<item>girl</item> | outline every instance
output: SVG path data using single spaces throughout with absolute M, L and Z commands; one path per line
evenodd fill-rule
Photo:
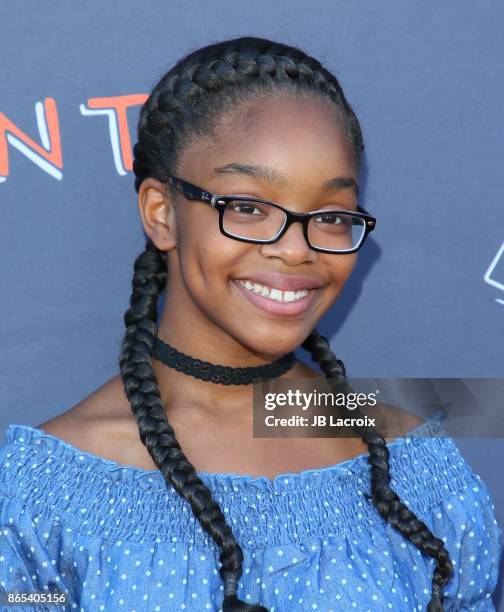
M 422 422 L 399 411 L 392 413 L 410 433 L 396 439 L 386 439 L 373 427 L 363 428 L 362 438 L 253 438 L 252 433 L 252 383 L 258 380 L 320 378 L 319 373 L 296 359 L 292 351 L 301 344 L 327 376 L 345 387 L 346 369 L 315 326 L 338 297 L 356 264 L 357 253 L 377 220 L 358 205 L 358 177 L 364 147 L 359 123 L 335 77 L 316 60 L 295 48 L 252 36 L 209 45 L 184 57 L 159 81 L 141 109 L 133 164 L 140 216 L 147 238 L 146 249 L 135 260 L 131 304 L 124 317 L 126 328 L 117 375 L 72 409 L 37 427 L 10 424 L 0 458 L 1 588 L 5 602 L 14 591 L 34 596 L 52 610 L 59 592 L 70 610 L 203 610 L 287 612 L 293 610 L 494 610 L 490 597 L 496 584 L 502 539 L 489 492 L 437 421 Z M 158 325 L 157 303 L 164 289 L 166 297 Z

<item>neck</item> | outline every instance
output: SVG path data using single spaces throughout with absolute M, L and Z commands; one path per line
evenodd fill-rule
M 177 350 L 193 357 L 213 364 L 234 367 L 251 367 L 263 365 L 278 359 L 294 348 L 290 347 L 273 354 L 260 353 L 244 346 L 215 326 L 210 325 L 194 312 L 189 304 L 182 304 L 182 300 L 170 300 L 167 295 L 161 319 L 158 325 L 158 336 Z M 166 407 L 168 418 L 174 421 L 180 412 L 186 419 L 188 411 L 195 415 L 222 418 L 238 422 L 252 419 L 253 385 L 226 385 L 205 381 L 177 371 L 153 357 L 152 363 L 159 385 L 162 399 Z M 304 377 L 298 361 L 292 368 L 280 376 L 280 378 Z

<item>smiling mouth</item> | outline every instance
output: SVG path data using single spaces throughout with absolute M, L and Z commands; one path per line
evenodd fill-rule
M 231 283 L 236 289 L 253 307 L 278 320 L 297 319 L 306 315 L 308 311 L 312 310 L 318 296 L 322 290 L 322 287 L 306 288 L 295 291 L 281 291 L 276 288 L 245 280 L 234 279 Z M 247 283 L 252 288 L 247 288 Z
M 309 289 L 307 288 L 296 291 L 282 291 L 276 288 L 271 287 L 259 283 L 246 280 L 238 280 L 237 282 L 241 284 L 244 288 L 253 293 L 277 302 L 284 303 L 298 302 L 307 296 L 310 291 L 314 291 L 314 289 Z

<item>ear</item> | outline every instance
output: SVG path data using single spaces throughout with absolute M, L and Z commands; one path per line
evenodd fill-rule
M 159 250 L 166 251 L 173 249 L 176 245 L 175 216 L 174 203 L 166 188 L 165 184 L 153 178 L 149 177 L 142 181 L 138 193 L 138 203 L 139 211 L 145 232 Z

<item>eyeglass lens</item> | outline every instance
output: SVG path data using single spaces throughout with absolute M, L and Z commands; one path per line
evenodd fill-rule
M 286 215 L 282 210 L 268 204 L 241 200 L 234 200 L 226 203 L 223 216 L 223 225 L 226 232 L 240 238 L 263 240 L 270 240 L 276 237 L 286 221 Z M 333 250 L 346 250 L 356 247 L 361 241 L 365 231 L 365 220 L 348 214 L 342 213 L 320 213 L 322 214 L 311 217 L 308 224 L 308 236 L 310 244 L 315 247 Z

